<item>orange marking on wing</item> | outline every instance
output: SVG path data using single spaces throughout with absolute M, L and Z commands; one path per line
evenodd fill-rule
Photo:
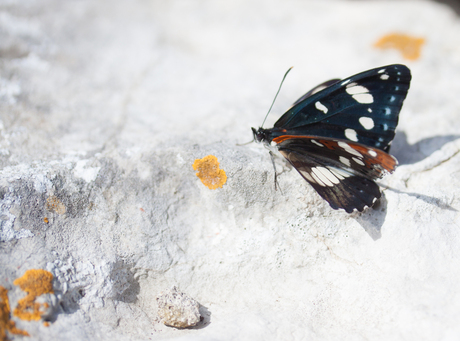
M 366 164 L 369 166 L 371 165 L 378 164 L 382 166 L 386 170 L 391 173 L 393 172 L 397 165 L 397 161 L 387 153 L 376 148 L 369 147 L 356 143 L 349 141 L 343 140 L 339 140 L 345 143 L 349 145 L 349 146 L 363 155 L 367 156 Z M 337 141 L 327 139 L 327 140 L 317 136 L 310 136 L 288 135 L 283 135 L 273 139 L 274 142 L 279 143 L 291 139 L 313 139 L 322 144 L 329 149 L 333 150 L 339 148 Z M 372 156 L 369 152 L 370 150 L 374 151 L 378 155 Z
M 375 148 L 370 149 L 378 154 L 376 156 L 372 156 L 368 148 L 358 144 L 346 142 L 356 150 L 362 154 L 370 157 L 366 161 L 366 165 L 378 164 L 380 165 L 389 172 L 392 172 L 395 168 L 397 164 L 397 161 L 387 153 Z

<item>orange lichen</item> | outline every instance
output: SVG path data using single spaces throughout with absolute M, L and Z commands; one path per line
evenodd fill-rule
M 46 216 L 44 219 L 44 222 L 48 224 L 49 222 L 48 218 Z
M 196 159 L 193 164 L 193 170 L 199 171 L 196 174 L 203 184 L 210 189 L 216 189 L 221 187 L 227 182 L 227 177 L 225 171 L 219 168 L 219 163 L 217 158 L 213 155 L 209 155 L 201 159 Z
M 50 323 L 47 321 L 46 320 L 43 324 L 43 326 L 48 327 L 50 326 Z
M 402 34 L 395 33 L 382 36 L 373 46 L 382 49 L 394 48 L 400 51 L 405 59 L 412 60 L 417 60 L 420 56 L 421 47 L 425 42 L 425 38 L 417 38 Z
M 4 341 L 8 339 L 6 333 L 7 331 L 12 334 L 18 335 L 29 336 L 27 332 L 19 329 L 15 326 L 15 322 L 10 319 L 10 308 L 9 301 L 7 293 L 8 292 L 4 287 L 0 286 L 0 340 Z
M 56 196 L 52 195 L 51 196 L 47 198 L 46 205 L 46 209 L 49 211 L 53 211 L 59 214 L 63 214 L 66 212 L 66 208 L 65 206 Z
M 13 283 L 29 294 L 24 299 L 19 300 L 13 314 L 21 319 L 30 321 L 31 320 L 39 320 L 44 312 L 39 309 L 42 307 L 46 309 L 49 306 L 46 303 L 42 304 L 35 302 L 35 299 L 42 294 L 54 293 L 52 285 L 53 275 L 48 271 L 40 269 L 32 269 L 25 272 L 25 274 L 20 278 L 16 279 Z

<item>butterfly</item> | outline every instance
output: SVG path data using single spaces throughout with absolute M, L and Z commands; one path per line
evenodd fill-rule
M 396 159 L 388 153 L 394 137 L 400 111 L 409 89 L 411 78 L 410 70 L 404 65 L 394 64 L 373 69 L 359 73 L 343 80 L 333 79 L 317 86 L 298 99 L 279 119 L 271 129 L 252 128 L 254 140 L 270 146 L 275 144 L 277 149 L 300 174 L 333 209 L 342 209 L 351 214 L 355 209 L 362 212 L 366 206 L 371 207 L 381 196 L 380 188 L 374 181 L 394 171 L 398 163 Z

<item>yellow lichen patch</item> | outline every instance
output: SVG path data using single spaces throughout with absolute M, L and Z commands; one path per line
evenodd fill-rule
M 377 41 L 373 46 L 382 49 L 394 48 L 400 51 L 405 59 L 412 60 L 417 60 L 420 56 L 421 47 L 425 42 L 425 38 L 417 38 L 402 34 L 393 33 L 384 36 Z
M 48 224 L 49 222 L 48 218 L 46 216 L 44 219 L 44 222 Z
M 27 332 L 19 329 L 15 327 L 15 322 L 10 319 L 10 308 L 9 301 L 7 293 L 8 292 L 4 287 L 0 286 L 0 340 L 7 340 L 7 336 L 6 332 L 17 335 L 30 336 Z
M 63 214 L 66 212 L 66 208 L 65 206 L 56 196 L 52 195 L 51 196 L 47 198 L 46 205 L 46 209 L 49 211 L 53 211 L 59 214 Z
M 193 169 L 197 171 L 196 175 L 201 181 L 204 185 L 210 189 L 216 189 L 222 187 L 226 183 L 227 177 L 225 171 L 219 168 L 219 163 L 217 158 L 213 155 L 209 155 L 201 159 L 196 159 L 193 164 Z
M 42 294 L 54 293 L 52 285 L 53 275 L 48 271 L 40 269 L 36 270 L 32 269 L 27 271 L 21 278 L 16 279 L 13 283 L 19 287 L 28 294 L 25 298 L 19 300 L 17 306 L 14 310 L 13 315 L 25 320 L 39 320 L 43 312 L 39 310 L 43 305 L 43 308 L 47 308 L 47 304 L 42 304 L 35 302 L 35 299 Z

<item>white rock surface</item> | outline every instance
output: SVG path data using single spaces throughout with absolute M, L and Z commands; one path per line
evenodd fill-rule
M 194 327 L 200 320 L 199 303 L 185 293 L 181 292 L 174 286 L 170 289 L 168 289 L 158 295 L 156 299 L 158 306 L 158 315 L 161 319 L 161 320 L 165 325 L 180 328 Z
M 178 1 L 108 1 L 8 0 L 0 3 L 0 284 L 15 293 L 13 281 L 29 269 L 46 269 L 54 274 L 61 303 L 49 328 L 35 322 L 17 321 L 19 327 L 28 331 L 32 340 L 306 340 L 457 340 L 460 336 L 460 190 L 460 82 L 460 28 L 458 16 L 446 6 L 426 1 L 367 2 L 357 1 Z M 294 65 L 265 126 L 269 128 L 293 101 L 318 83 L 391 63 L 407 63 L 414 79 L 402 113 L 392 152 L 402 165 L 382 182 L 387 188 L 378 207 L 358 215 L 333 210 L 282 159 L 276 161 L 282 193 L 274 190 L 272 165 L 266 149 L 259 145 L 236 146 L 253 138 L 249 128 L 260 125 L 286 69 Z M 200 327 L 180 330 L 163 326 L 157 314 L 156 294 L 175 285 L 198 301 L 204 321 Z M 371 45 L 382 36 L 396 32 L 427 38 L 419 61 L 405 61 L 397 50 L 377 50 Z M 214 154 L 229 177 L 222 189 L 210 190 L 203 186 L 192 168 L 193 160 Z

